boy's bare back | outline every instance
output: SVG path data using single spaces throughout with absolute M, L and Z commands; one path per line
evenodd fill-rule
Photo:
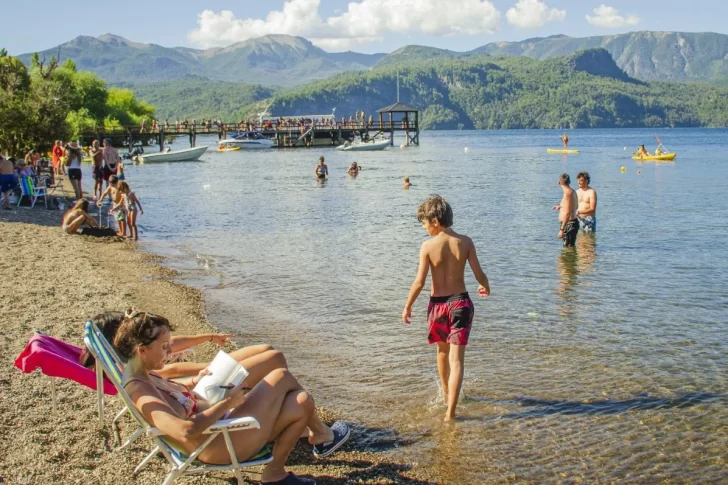
M 465 266 L 472 252 L 473 242 L 469 237 L 458 234 L 451 230 L 447 230 L 424 242 L 421 249 L 426 254 L 431 274 L 431 296 L 448 296 L 466 292 L 464 277 Z

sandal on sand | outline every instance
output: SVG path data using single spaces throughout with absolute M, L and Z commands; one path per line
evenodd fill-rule
M 289 473 L 284 479 L 274 482 L 261 482 L 261 485 L 316 485 L 316 483 L 313 479 L 298 477 L 290 471 Z
M 342 421 L 336 421 L 331 427 L 334 434 L 334 440 L 331 442 L 319 444 L 313 446 L 313 453 L 316 458 L 323 458 L 329 456 L 341 447 L 349 439 L 351 432 L 349 425 Z

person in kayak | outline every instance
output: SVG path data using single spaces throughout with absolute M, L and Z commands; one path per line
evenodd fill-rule
M 563 145 L 564 150 L 568 150 L 568 144 L 569 140 L 568 135 L 564 132 L 561 137 L 561 138 Z
M 644 145 L 643 143 L 638 149 L 637 152 L 638 155 L 646 156 L 649 155 L 649 154 Z
M 318 163 L 315 168 L 315 172 L 314 172 L 316 177 L 321 180 L 325 179 L 328 175 L 328 168 L 324 160 L 325 160 L 323 156 L 321 156 Z

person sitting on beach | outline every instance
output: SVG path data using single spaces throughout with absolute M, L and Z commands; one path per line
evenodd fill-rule
M 412 185 L 408 176 L 406 176 L 405 175 L 404 180 L 403 188 L 407 190 L 408 189 L 412 186 Z
M 267 443 L 274 442 L 272 462 L 266 465 L 261 476 L 261 483 L 293 485 L 298 484 L 316 484 L 311 480 L 301 479 L 284 469 L 289 454 L 304 431 L 308 427 L 314 440 L 333 439 L 340 446 L 345 439 L 325 426 L 316 415 L 314 400 L 286 368 L 278 368 L 269 372 L 245 395 L 243 383 L 230 389 L 221 401 L 212 404 L 190 389 L 209 371 L 205 369 L 189 380 L 189 386 L 166 379 L 155 373 L 162 368 L 171 351 L 171 323 L 163 317 L 144 312 L 132 311 L 126 315 L 115 336 L 114 346 L 126 362 L 122 382 L 133 403 L 151 425 L 157 428 L 187 454 L 194 452 L 208 437 L 203 432 L 219 420 L 250 416 L 255 417 L 260 424 L 260 428 L 229 434 L 238 461 L 244 461 L 255 455 Z M 218 436 L 199 454 L 198 459 L 207 464 L 230 464 L 230 456 L 223 436 Z
M 315 176 L 320 180 L 321 180 L 325 179 L 328 175 L 328 168 L 326 164 L 325 165 L 324 157 L 320 155 L 319 161 L 315 168 Z
M 358 162 L 353 162 L 348 170 L 348 174 L 352 176 L 356 176 L 361 169 L 360 165 L 359 167 L 357 163 Z
M 22 159 L 17 161 L 18 177 L 34 177 L 35 175 L 31 167 L 27 165 L 25 160 Z
M 464 354 L 473 322 L 474 308 L 464 281 L 465 264 L 469 264 L 474 275 L 479 284 L 478 292 L 482 298 L 490 294 L 489 280 L 480 265 L 473 241 L 467 236 L 455 233 L 452 229 L 453 213 L 451 206 L 440 196 L 434 195 L 421 204 L 416 215 L 431 238 L 422 243 L 417 274 L 409 293 L 401 318 L 404 324 L 409 324 L 413 305 L 425 285 L 427 274 L 431 272 L 431 295 L 427 313 L 429 328 L 428 344 L 437 343 L 437 365 L 447 409 L 444 420 L 450 422 L 454 417 L 462 386 L 464 371 Z
M 88 214 L 89 203 L 86 199 L 81 199 L 76 202 L 72 208 L 63 215 L 61 223 L 61 226 L 65 233 L 70 234 L 76 234 L 84 224 L 88 225 L 89 227 L 98 228 L 99 224 L 93 217 Z

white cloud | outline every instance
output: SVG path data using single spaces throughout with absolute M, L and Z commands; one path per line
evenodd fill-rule
M 269 12 L 265 19 L 239 18 L 230 10 L 223 10 L 218 13 L 211 10 L 205 10 L 198 15 L 198 27 L 187 35 L 191 43 L 202 47 L 223 46 L 248 39 L 270 34 L 280 34 L 297 35 L 307 38 L 320 47 L 332 50 L 342 50 L 381 39 L 386 33 L 416 33 L 439 36 L 456 35 L 475 35 L 495 32 L 499 26 L 501 14 L 489 0 L 363 0 L 349 2 L 346 11 L 324 19 L 319 14 L 320 0 L 287 0 L 281 10 Z
M 520 28 L 527 29 L 537 28 L 551 22 L 562 21 L 566 18 L 566 11 L 548 7 L 545 3 L 539 0 L 519 0 L 516 4 L 506 12 L 506 17 L 508 22 Z
M 587 14 L 586 17 L 588 23 L 594 26 L 605 28 L 612 28 L 614 29 L 632 25 L 637 25 L 641 19 L 633 15 L 623 16 L 616 8 L 602 4 L 593 10 L 594 15 Z

